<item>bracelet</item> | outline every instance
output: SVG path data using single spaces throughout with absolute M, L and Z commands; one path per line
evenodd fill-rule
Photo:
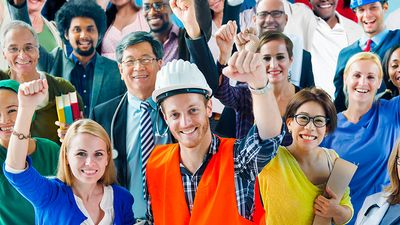
M 30 133 L 27 135 L 25 135 L 21 133 L 19 133 L 14 130 L 13 130 L 12 134 L 16 136 L 18 136 L 16 137 L 20 140 L 28 139 L 31 138 L 31 134 Z
M 249 85 L 248 86 L 249 89 L 252 94 L 258 95 L 262 95 L 266 93 L 270 88 L 268 86 L 268 81 L 264 87 L 255 89 L 253 88 Z

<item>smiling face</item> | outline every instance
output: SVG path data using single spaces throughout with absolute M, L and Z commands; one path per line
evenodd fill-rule
M 72 48 L 75 55 L 86 56 L 91 56 L 95 54 L 95 49 L 97 45 L 99 37 L 99 34 L 94 20 L 90 18 L 84 17 L 74 17 L 71 21 L 70 26 L 68 30 L 65 35 L 65 37 L 69 42 Z
M 264 16 L 255 16 L 254 19 L 255 24 L 259 35 L 267 31 L 276 31 L 283 32 L 285 27 L 287 23 L 288 17 L 285 13 L 284 13 L 275 18 L 270 15 Z M 260 0 L 256 8 L 257 14 L 261 15 L 266 12 L 270 13 L 274 11 L 282 11 L 284 12 L 284 7 L 282 1 L 280 0 Z
M 381 84 L 382 79 L 378 76 L 380 72 L 379 66 L 370 60 L 358 60 L 353 63 L 349 68 L 347 75 L 345 77 L 344 84 L 348 92 L 349 104 L 352 104 L 352 102 L 367 103 L 372 103 L 376 93 Z
M 3 55 L 9 66 L 12 71 L 18 73 L 16 74 L 36 73 L 36 68 L 38 61 L 39 57 L 38 44 L 29 30 L 23 27 L 17 27 L 10 30 L 6 33 L 4 43 Z
M 172 13 L 170 8 L 169 7 L 168 1 L 164 0 L 143 0 L 143 12 L 151 31 L 156 33 L 160 33 L 165 31 L 172 25 L 170 21 L 170 13 Z M 156 4 L 156 7 L 154 7 L 154 4 Z
M 129 92 L 133 95 L 143 100 L 144 100 L 150 97 L 155 87 L 156 75 L 160 69 L 162 64 L 162 60 L 155 60 L 156 58 L 151 45 L 149 42 L 142 42 L 137 44 L 130 46 L 123 52 L 122 61 L 119 65 L 120 73 L 126 85 Z M 150 63 L 146 65 L 142 65 L 141 63 L 137 62 L 133 63 L 133 66 L 129 63 L 139 59 L 152 59 Z
M 212 113 L 212 105 L 209 99 L 206 104 L 203 95 L 192 93 L 186 94 L 179 94 L 167 98 L 162 102 L 162 106 L 164 117 L 172 134 L 178 141 L 181 147 L 184 147 L 188 149 L 210 143 L 205 143 L 211 136 L 209 121 L 209 118 Z
M 388 5 L 386 2 L 383 6 L 380 2 L 375 2 L 373 3 L 367 4 L 356 8 L 355 11 L 359 22 L 362 26 L 365 33 L 370 37 L 372 37 L 383 31 L 385 27 L 384 20 L 384 14 L 387 10 L 388 9 Z
M 303 126 L 299 125 L 294 118 L 288 118 L 286 122 L 288 127 L 288 130 L 291 131 L 292 136 L 293 140 L 293 144 L 296 148 L 305 149 L 313 149 L 319 146 L 323 139 L 327 131 L 326 125 L 319 128 L 314 125 L 314 121 L 310 121 L 307 125 Z M 318 103 L 313 101 L 309 101 L 301 105 L 296 111 L 295 115 L 306 115 L 310 117 L 314 117 L 319 116 L 326 117 L 326 114 L 322 106 Z
M 266 43 L 260 48 L 260 53 L 263 57 L 263 60 L 266 67 L 267 74 L 269 81 L 272 85 L 288 81 L 288 71 L 292 62 L 292 59 L 290 59 L 287 50 L 285 42 L 282 40 L 273 40 Z
M 311 0 L 310 3 L 312 4 L 312 8 L 314 12 L 314 14 L 320 17 L 325 21 L 335 16 L 335 12 L 337 4 L 337 0 Z
M 17 114 L 18 106 L 18 99 L 17 94 L 13 91 L 5 89 L 0 89 L 0 139 L 0 143 L 3 147 L 7 147 L 9 142 L 13 127 L 14 127 L 15 122 Z
M 69 166 L 74 178 L 74 183 L 76 182 L 80 184 L 94 184 L 98 182 L 102 177 L 105 171 L 108 164 L 108 157 L 110 157 L 107 153 L 107 146 L 105 142 L 100 138 L 90 134 L 86 133 L 79 133 L 70 140 L 70 144 L 68 149 L 67 158 Z
M 399 48 L 395 50 L 390 57 L 388 65 L 388 71 L 389 77 L 392 83 L 400 90 L 400 48 Z

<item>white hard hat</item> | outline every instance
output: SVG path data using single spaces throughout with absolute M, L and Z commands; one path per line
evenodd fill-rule
M 195 64 L 180 59 L 178 60 L 174 60 L 164 65 L 158 73 L 156 78 L 155 89 L 152 94 L 152 97 L 155 102 L 159 103 L 166 98 L 177 94 L 190 93 L 197 93 L 205 95 L 208 99 L 212 94 L 212 91 L 206 81 L 205 77 Z

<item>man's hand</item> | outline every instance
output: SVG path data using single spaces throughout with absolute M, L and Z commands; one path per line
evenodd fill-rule
M 235 52 L 229 60 L 228 66 L 223 69 L 223 74 L 231 79 L 239 81 L 248 83 L 248 85 L 254 89 L 264 88 L 268 82 L 264 64 L 262 60 L 261 54 L 252 52 L 247 50 L 243 50 L 239 52 Z
M 231 57 L 233 46 L 234 40 L 237 30 L 237 26 L 236 21 L 228 21 L 228 23 L 221 26 L 216 33 L 216 42 L 218 47 L 220 51 L 220 53 L 218 61 L 220 64 L 224 65 L 228 62 L 230 55 Z
M 235 39 L 235 43 L 238 50 L 239 51 L 245 49 L 249 51 L 256 52 L 259 43 L 259 39 L 257 35 L 256 34 L 256 30 L 253 28 L 248 28 L 244 31 L 243 31 L 236 35 Z
M 201 31 L 198 23 L 196 18 L 196 14 L 194 4 L 194 0 L 170 0 L 169 3 L 171 8 L 173 12 L 182 22 L 190 38 L 194 39 L 200 37 L 201 33 Z

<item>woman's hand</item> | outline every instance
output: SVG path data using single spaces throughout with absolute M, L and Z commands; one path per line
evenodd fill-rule
M 18 94 L 19 107 L 22 108 L 32 109 L 36 109 L 37 105 L 41 104 L 45 99 L 47 95 L 48 91 L 48 87 L 47 80 L 45 79 L 37 79 L 39 80 L 35 80 L 28 82 L 27 82 L 20 84 Z
M 340 200 L 336 194 L 328 187 L 326 189 L 326 193 L 328 196 L 328 198 L 324 197 L 323 195 L 319 195 L 316 199 L 314 203 L 314 211 L 315 215 L 316 215 L 327 218 L 332 218 L 335 224 L 343 224 L 347 222 L 350 218 L 352 213 L 351 211 L 347 206 L 343 206 L 339 204 Z

